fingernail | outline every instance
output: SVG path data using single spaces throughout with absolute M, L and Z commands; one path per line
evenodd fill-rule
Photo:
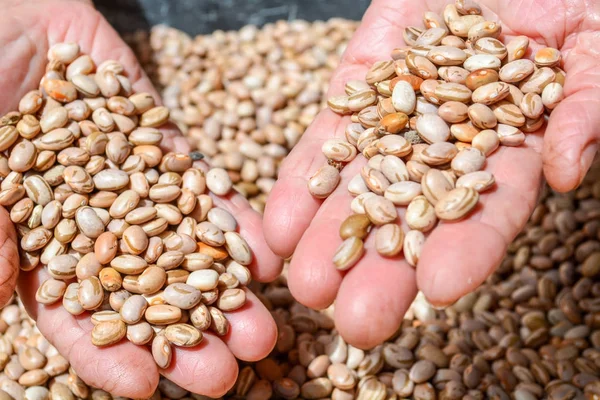
M 579 185 L 582 182 L 586 175 L 586 174 L 594 160 L 595 157 L 598 150 L 598 143 L 589 143 L 586 147 L 582 153 L 580 160 L 580 172 Z
M 437 305 L 431 304 L 431 307 L 435 310 L 439 311 L 443 311 L 452 305 L 453 304 L 443 305 Z

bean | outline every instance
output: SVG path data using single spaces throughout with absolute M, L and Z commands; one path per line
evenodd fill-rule
M 48 272 L 53 278 L 61 280 L 68 280 L 74 278 L 76 275 L 76 267 L 79 261 L 74 256 L 66 254 L 60 255 L 51 259 L 47 266 Z
M 403 251 L 405 258 L 409 265 L 416 267 L 418 263 L 421 254 L 422 248 L 425 242 L 425 237 L 422 232 L 416 230 L 412 230 L 407 232 L 404 238 L 403 247 Z
M 97 239 L 104 232 L 105 226 L 103 222 L 98 215 L 91 207 L 84 206 L 78 209 L 75 214 L 75 221 L 78 227 L 82 233 L 86 236 L 91 239 Z
M 63 306 L 70 314 L 75 315 L 80 315 L 85 311 L 79 302 L 78 297 L 77 298 L 80 284 L 75 282 L 68 285 L 65 292 L 63 296 L 62 302 Z
M 356 148 L 347 142 L 343 140 L 339 139 L 332 139 L 325 142 L 322 147 L 322 150 L 326 157 L 335 161 L 344 162 L 350 162 L 356 156 L 357 152 Z
M 371 222 L 367 216 L 363 214 L 355 214 L 350 216 L 344 221 L 340 227 L 340 236 L 343 240 L 353 236 L 363 239 L 366 237 L 370 230 L 371 226 Z
M 437 115 L 432 113 L 427 113 L 418 117 L 416 129 L 420 136 L 425 142 L 430 143 L 444 142 L 450 137 L 450 130 L 445 121 Z
M 467 187 L 459 187 L 447 193 L 435 206 L 435 211 L 438 218 L 445 221 L 455 221 L 461 219 L 465 216 L 477 205 L 479 198 L 479 193 L 474 189 Z
M 117 253 L 117 237 L 114 233 L 110 232 L 104 232 L 99 235 L 95 243 L 94 247 L 94 251 L 98 260 L 102 264 L 109 264 L 113 260 Z
M 193 286 L 183 283 L 173 283 L 166 287 L 164 291 L 164 297 L 167 302 L 172 305 L 184 310 L 191 309 L 199 303 L 201 299 L 201 292 Z
M 91 310 L 95 309 L 101 305 L 104 298 L 104 292 L 100 280 L 94 276 L 91 276 L 86 278 L 81 281 L 78 293 L 78 300 L 82 307 L 86 310 Z
M 151 326 L 146 322 L 138 322 L 140 323 L 127 325 L 127 331 L 126 335 L 128 340 L 137 345 L 144 345 L 149 343 L 153 339 L 154 333 Z
M 110 267 L 102 269 L 99 274 L 99 278 L 103 287 L 106 291 L 111 292 L 116 291 L 120 289 L 122 285 L 122 278 L 120 274 L 114 269 Z
M 164 124 L 168 121 L 169 117 L 169 110 L 165 107 L 161 106 L 157 106 L 148 110 L 141 114 L 139 124 L 143 127 L 158 127 Z
M 142 318 L 148 306 L 146 299 L 140 295 L 132 295 L 124 301 L 119 311 L 122 321 L 129 325 L 133 324 L 137 324 Z
M 343 241 L 334 254 L 333 261 L 337 269 L 342 271 L 350 268 L 354 266 L 360 259 L 364 253 L 364 248 L 363 241 L 356 237 L 351 237 Z
M 244 305 L 246 301 L 246 295 L 244 290 L 240 289 L 227 289 L 220 293 L 216 304 L 219 309 L 223 311 L 228 312 L 234 311 L 238 309 Z
M 41 284 L 36 293 L 35 297 L 37 302 L 48 305 L 52 304 L 56 302 L 61 299 L 66 290 L 66 283 L 62 281 L 52 279 L 48 279 Z
M 425 196 L 420 195 L 415 197 L 409 204 L 407 208 L 405 218 L 407 223 L 411 229 L 426 232 L 432 229 L 437 223 L 437 219 L 433 205 L 429 202 Z
M 122 240 L 126 247 L 129 253 L 135 255 L 139 255 L 147 249 L 149 245 L 149 238 L 141 227 L 137 225 L 133 225 L 126 228 L 122 235 Z
M 225 238 L 225 247 L 227 251 L 234 260 L 242 265 L 248 265 L 252 262 L 253 258 L 252 253 L 246 241 L 242 236 L 235 232 L 225 232 L 224 236 Z
M 477 171 L 463 175 L 458 179 L 456 183 L 456 187 L 468 187 L 473 189 L 480 193 L 488 189 L 494 185 L 495 181 L 494 176 L 490 173 L 486 171 Z
M 314 174 L 308 181 L 308 187 L 311 194 L 318 198 L 327 198 L 335 189 L 340 181 L 340 175 L 337 169 L 329 165 L 325 165 Z
M 485 155 L 481 151 L 476 148 L 468 148 L 460 151 L 454 158 L 451 163 L 451 167 L 454 172 L 457 176 L 461 176 L 470 173 L 478 171 L 482 169 L 484 165 L 485 161 Z
M 181 309 L 170 305 L 152 305 L 147 308 L 145 312 L 145 318 L 150 324 L 163 325 L 167 325 L 172 324 L 180 320 L 182 314 Z
M 132 255 L 120 255 L 111 260 L 110 265 L 116 270 L 120 273 L 125 274 L 138 274 L 143 272 L 146 268 L 148 264 L 144 259 L 138 256 Z
M 193 347 L 199 344 L 202 340 L 203 336 L 201 331 L 194 327 L 190 325 L 186 324 L 175 324 L 173 325 L 169 325 L 165 330 L 165 336 L 169 342 L 176 346 L 181 347 Z
M 156 335 L 152 342 L 152 354 L 155 361 L 159 368 L 166 369 L 170 365 L 172 357 L 172 350 L 170 344 L 168 340 L 165 336 L 160 335 Z

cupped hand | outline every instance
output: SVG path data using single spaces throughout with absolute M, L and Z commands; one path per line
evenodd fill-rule
M 338 231 L 341 223 L 351 212 L 347 184 L 367 161 L 359 156 L 341 171 L 342 181 L 332 195 L 323 201 L 315 198 L 307 191 L 307 180 L 327 162 L 321 151 L 322 143 L 334 137 L 344 138 L 344 130 L 350 119 L 324 109 L 285 161 L 267 203 L 264 225 L 267 242 L 276 253 L 284 257 L 294 254 L 290 267 L 288 282 L 293 295 L 306 306 L 321 309 L 335 302 L 335 327 L 349 343 L 362 348 L 369 348 L 382 342 L 396 331 L 417 291 L 421 290 L 434 306 L 447 306 L 477 287 L 494 271 L 504 256 L 507 246 L 524 226 L 535 205 L 544 173 L 551 186 L 562 191 L 571 190 L 579 184 L 592 162 L 600 135 L 600 68 L 600 3 L 591 1 L 537 1 L 485 0 L 480 2 L 487 20 L 499 21 L 503 24 L 502 38 L 505 44 L 514 36 L 525 34 L 530 40 L 528 59 L 541 47 L 555 47 L 563 52 L 563 67 L 567 74 L 564 90 L 566 98 L 553 112 L 547 128 L 527 135 L 525 145 L 516 148 L 502 147 L 488 158 L 486 169 L 495 175 L 496 189 L 482 194 L 481 204 L 469 218 L 457 223 L 442 223 L 428 236 L 416 271 L 400 258 L 381 258 L 374 249 L 374 233 L 370 234 L 365 245 L 367 254 L 347 273 L 336 271 L 331 258 L 341 242 Z M 389 59 L 392 49 L 404 46 L 403 31 L 406 26 L 422 26 L 423 12 L 433 11 L 441 15 L 447 1 L 374 0 L 348 47 L 331 83 L 329 95 L 344 95 L 344 84 L 350 79 L 363 79 L 370 66 L 377 61 Z
M 45 306 L 36 303 L 35 294 L 40 282 L 49 278 L 42 267 L 34 271 L 21 273 L 18 279 L 18 291 L 29 314 L 36 319 L 39 330 L 69 361 L 79 376 L 88 384 L 105 390 L 115 395 L 133 398 L 149 398 L 156 389 L 160 373 L 179 385 L 195 393 L 218 397 L 222 395 L 234 385 L 238 370 L 236 358 L 247 361 L 255 361 L 265 357 L 271 350 L 276 340 L 276 327 L 268 311 L 251 292 L 247 291 L 248 301 L 242 309 L 226 314 L 231 326 L 229 334 L 222 338 L 208 332 L 199 346 L 192 348 L 175 348 L 171 366 L 165 370 L 158 370 L 148 349 L 126 341 L 100 350 L 92 344 L 90 334 L 93 327 L 87 313 L 77 317 L 72 316 L 61 305 Z M 150 92 L 159 103 L 159 97 L 130 50 L 108 23 L 87 1 L 56 0 L 52 1 L 0 1 L 3 11 L 0 15 L 0 47 L 3 51 L 0 66 L 0 115 L 16 109 L 20 98 L 29 90 L 36 89 L 45 70 L 47 52 L 50 46 L 58 42 L 75 42 L 98 64 L 104 60 L 113 59 L 122 62 L 136 92 Z M 282 263 L 270 250 L 263 239 L 261 218 L 240 195 L 232 195 L 225 198 L 215 198 L 215 205 L 228 209 L 237 219 L 241 227 L 240 232 L 248 242 L 254 253 L 256 261 L 250 267 L 254 279 L 261 281 L 273 280 L 280 272 Z M 0 208 L 0 224 L 5 228 L 0 231 L 0 303 L 4 304 L 12 295 L 19 270 L 19 263 L 15 232 L 6 210 Z M 163 129 L 165 150 L 189 152 L 187 142 L 175 128 Z

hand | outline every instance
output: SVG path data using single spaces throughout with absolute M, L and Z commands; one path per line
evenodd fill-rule
M 35 303 L 35 293 L 40 283 L 49 277 L 41 267 L 34 271 L 19 274 L 18 291 L 30 315 L 37 320 L 38 327 L 42 333 L 71 363 L 78 375 L 88 384 L 105 390 L 115 395 L 133 398 L 149 398 L 158 385 L 159 373 L 188 390 L 213 397 L 220 397 L 234 385 L 238 370 L 236 358 L 247 361 L 254 361 L 264 358 L 272 349 L 276 340 L 276 326 L 269 313 L 260 301 L 248 291 L 248 302 L 241 310 L 226 314 L 231 324 L 230 334 L 221 338 L 208 332 L 200 345 L 194 348 L 174 348 L 173 361 L 168 369 L 159 371 L 146 347 L 139 347 L 127 341 L 102 349 L 92 346 L 90 334 L 92 327 L 88 313 L 75 318 L 58 304 L 48 307 Z M 88 2 L 63 0 L 48 1 L 1 1 L 3 12 L 0 18 L 0 46 L 3 56 L 0 65 L 0 115 L 17 108 L 19 99 L 28 91 L 37 87 L 44 72 L 48 47 L 57 42 L 75 42 L 98 63 L 113 58 L 123 64 L 135 90 L 139 92 L 149 92 L 158 100 L 158 96 L 130 50 L 108 23 Z M 254 279 L 261 281 L 273 280 L 280 272 L 282 261 L 271 252 L 262 238 L 260 217 L 239 194 L 225 198 L 215 198 L 215 203 L 235 215 L 241 227 L 241 233 L 252 248 L 257 262 L 250 266 Z M 6 211 L 0 208 L 0 225 L 7 227 L 0 231 L 0 303 L 4 304 L 12 294 L 19 269 L 19 264 L 15 232 Z M 164 148 L 188 153 L 187 141 L 174 129 L 164 129 Z
M 568 75 L 564 89 L 566 98 L 553 112 L 547 129 L 528 135 L 524 146 L 515 148 L 502 147 L 488 159 L 486 169 L 494 174 L 497 184 L 496 189 L 481 195 L 482 206 L 469 218 L 460 222 L 440 224 L 428 237 L 416 271 L 403 260 L 381 258 L 374 249 L 374 233 L 370 234 L 366 244 L 366 255 L 347 273 L 336 271 L 331 259 L 341 240 L 338 233 L 339 225 L 350 213 L 349 205 L 352 198 L 347 190 L 348 181 L 360 171 L 366 160 L 359 156 L 343 169 L 341 182 L 333 194 L 324 201 L 312 197 L 307 188 L 307 181 L 326 161 L 321 151 L 322 142 L 334 137 L 344 137 L 344 130 L 349 121 L 326 109 L 321 113 L 283 164 L 278 181 L 268 199 L 264 222 L 267 242 L 277 254 L 287 257 L 294 253 L 288 280 L 291 292 L 300 302 L 310 307 L 321 309 L 335 302 L 335 327 L 349 343 L 362 348 L 373 347 L 391 336 L 399 326 L 418 289 L 436 306 L 448 306 L 477 287 L 490 275 L 503 259 L 507 246 L 524 226 L 535 205 L 542 181 L 542 169 L 552 187 L 562 191 L 572 190 L 582 180 L 596 153 L 600 122 L 598 86 L 600 82 L 597 66 L 600 62 L 599 4 L 582 0 L 566 3 L 557 0 L 546 2 L 542 8 L 535 3 L 506 0 L 485 0 L 481 3 L 486 19 L 500 21 L 503 25 L 504 43 L 519 34 L 530 37 L 529 57 L 542 47 L 556 47 L 564 53 L 564 69 Z M 344 94 L 344 83 L 352 79 L 364 79 L 366 71 L 376 61 L 389 59 L 392 49 L 402 46 L 403 29 L 407 26 L 420 26 L 423 13 L 429 10 L 441 14 L 448 1 L 374 0 L 348 47 L 331 83 L 329 95 Z

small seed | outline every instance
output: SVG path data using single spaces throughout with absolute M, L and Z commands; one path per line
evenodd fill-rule
M 334 256 L 333 261 L 337 269 L 342 271 L 350 268 L 354 266 L 360 259 L 364 253 L 364 248 L 363 241 L 356 237 L 351 237 L 343 241 L 338 248 Z
M 479 198 L 479 193 L 474 189 L 467 187 L 459 187 L 447 193 L 435 206 L 435 211 L 438 218 L 445 221 L 455 221 L 461 219 L 466 215 L 477 205 Z

